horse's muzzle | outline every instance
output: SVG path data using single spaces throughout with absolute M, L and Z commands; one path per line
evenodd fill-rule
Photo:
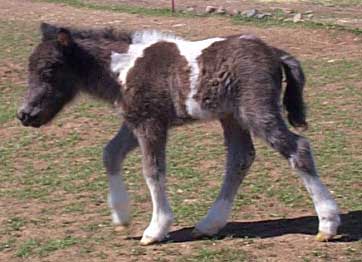
M 36 127 L 36 128 L 41 126 L 41 124 L 39 121 L 39 115 L 37 114 L 35 115 L 31 113 L 33 112 L 28 112 L 24 110 L 19 110 L 16 115 L 16 116 L 21 122 L 24 126 L 29 126 Z

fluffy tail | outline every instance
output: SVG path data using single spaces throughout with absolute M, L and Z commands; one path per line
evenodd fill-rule
M 306 109 L 303 98 L 303 90 L 305 83 L 305 77 L 299 61 L 288 53 L 279 49 L 275 49 L 280 58 L 285 73 L 287 86 L 286 85 L 283 101 L 284 106 L 287 112 L 287 117 L 289 122 L 293 127 L 305 130 L 309 127 L 306 121 Z

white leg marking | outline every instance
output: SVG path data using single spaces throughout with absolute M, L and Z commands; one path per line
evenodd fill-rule
M 313 201 L 315 209 L 319 219 L 319 231 L 331 236 L 336 235 L 338 227 L 341 223 L 339 214 L 340 212 L 338 206 L 333 197 L 325 185 L 321 181 L 318 175 L 314 174 L 308 174 L 301 171 L 296 168 L 295 160 L 293 159 L 293 155 L 289 160 L 291 167 L 296 170 L 298 175 L 300 176 L 304 183 L 306 188 L 310 195 Z
M 154 240 L 159 241 L 163 240 L 166 236 L 173 221 L 173 214 L 168 202 L 165 189 L 164 182 L 164 178 L 160 178 L 160 181 L 150 178 L 146 177 L 146 182 L 149 188 L 153 205 L 153 210 L 151 222 L 143 234 L 143 238 L 140 243 L 147 244 L 147 240 L 152 240 L 154 243 Z
M 109 205 L 111 209 L 112 219 L 114 224 L 128 225 L 130 221 L 129 210 L 129 201 L 128 196 L 122 177 L 118 174 L 114 175 L 108 175 L 109 179 L 109 192 L 108 199 Z
M 338 227 L 340 224 L 339 210 L 337 205 L 331 194 L 326 187 L 320 180 L 319 176 L 312 176 L 308 174 L 300 174 L 303 181 L 314 202 L 315 208 L 319 218 L 319 231 L 333 236 L 336 235 Z
M 207 216 L 202 220 L 195 226 L 197 230 L 201 232 L 202 234 L 210 236 L 214 235 L 227 224 L 227 220 L 231 211 L 232 207 L 232 203 L 229 201 L 225 199 L 220 199 L 216 201 L 215 201 L 213 205 L 208 212 Z

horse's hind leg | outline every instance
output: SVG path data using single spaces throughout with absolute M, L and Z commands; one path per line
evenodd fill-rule
M 225 171 L 223 184 L 218 196 L 213 205 L 208 212 L 207 216 L 196 225 L 192 235 L 195 237 L 199 237 L 205 235 L 210 236 L 215 234 L 226 225 L 232 206 L 233 200 L 242 181 L 253 162 L 255 156 L 255 152 L 249 131 L 242 128 L 238 122 L 233 117 L 228 117 L 221 120 L 221 122 L 224 132 L 224 137 L 227 154 L 225 166 Z
M 250 121 L 251 125 L 251 128 L 255 134 L 266 140 L 268 144 L 286 158 L 289 162 L 292 168 L 297 171 L 297 173 L 303 181 L 307 190 L 311 196 L 319 219 L 319 233 L 316 238 L 321 241 L 327 241 L 336 235 L 340 220 L 338 207 L 331 194 L 326 187 L 321 181 L 317 173 L 310 144 L 306 138 L 290 132 L 282 118 L 279 114 L 262 114 L 260 118 L 256 118 L 258 122 Z
M 108 200 L 112 215 L 112 219 L 114 224 L 118 224 L 124 226 L 128 225 L 129 221 L 129 203 L 128 196 L 121 174 L 121 165 L 127 154 L 132 150 L 138 145 L 137 140 L 133 134 L 129 129 L 125 123 L 123 125 L 115 136 L 108 143 L 104 148 L 103 157 L 104 165 L 106 169 L 107 174 L 109 183 L 109 191 Z

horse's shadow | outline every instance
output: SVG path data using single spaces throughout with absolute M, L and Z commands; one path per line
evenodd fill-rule
M 317 233 L 318 223 L 318 218 L 315 216 L 306 216 L 302 217 L 287 219 L 268 220 L 252 222 L 229 222 L 226 226 L 218 235 L 213 237 L 213 239 L 223 239 L 227 237 L 240 238 L 267 238 L 291 234 L 299 234 L 314 235 Z M 362 239 L 362 211 L 353 211 L 342 215 L 341 214 L 342 224 L 339 230 L 340 237 L 338 237 L 333 241 L 340 242 L 354 242 Z M 191 233 L 194 227 L 187 227 L 189 228 L 184 228 L 170 232 L 169 237 L 166 242 L 175 242 L 173 243 L 183 242 L 198 241 L 192 237 Z M 138 237 L 134 237 L 131 239 L 141 239 Z

